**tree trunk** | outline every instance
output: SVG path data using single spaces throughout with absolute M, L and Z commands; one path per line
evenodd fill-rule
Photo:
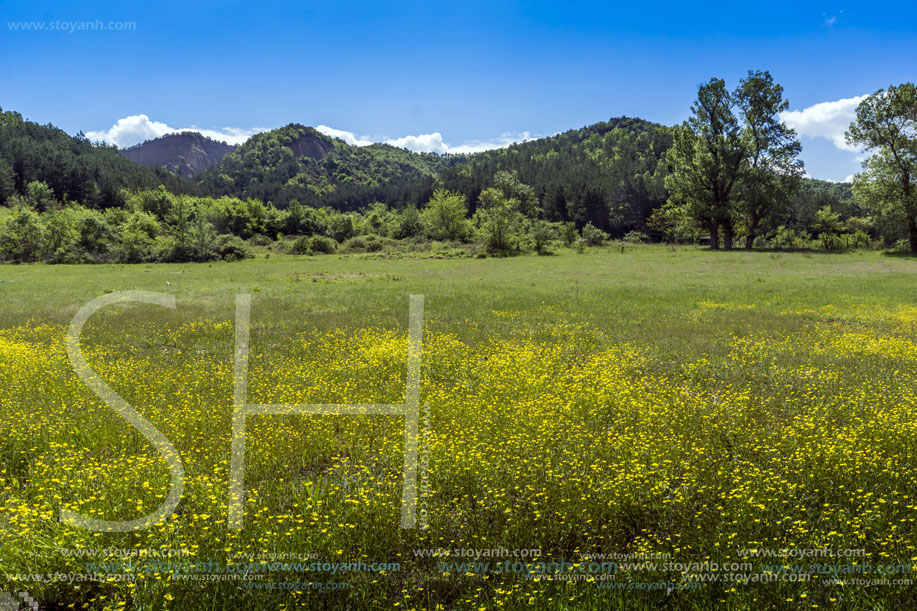
M 746 228 L 745 248 L 748 250 L 752 250 L 754 245 L 755 238 L 757 237 L 757 227 L 761 224 L 761 219 L 758 214 L 752 213 L 751 217 L 747 219 L 745 224 Z
M 734 234 L 732 224 L 727 221 L 724 225 L 724 248 L 727 250 L 731 250 L 733 246 Z
M 909 218 L 908 225 L 908 230 L 909 244 L 911 253 L 917 254 L 917 220 L 913 216 Z
M 710 223 L 710 247 L 715 250 L 719 248 L 719 227 L 718 222 L 714 221 Z

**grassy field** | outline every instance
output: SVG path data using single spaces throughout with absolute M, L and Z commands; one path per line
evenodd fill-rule
M 917 606 L 912 567 L 917 566 L 917 367 L 917 260 L 866 251 L 848 254 L 735 252 L 646 246 L 499 259 L 388 259 L 365 256 L 287 257 L 205 265 L 0 266 L 0 592 L 26 591 L 49 608 L 235 609 L 645 609 L 899 609 Z M 253 295 L 249 400 L 265 403 L 396 403 L 404 401 L 409 294 L 425 295 L 421 446 L 429 451 L 426 529 L 400 530 L 404 422 L 391 416 L 255 416 L 247 429 L 244 529 L 227 526 L 235 295 Z M 183 498 L 171 518 L 139 533 L 94 533 L 66 526 L 57 519 L 62 508 L 109 521 L 134 519 L 156 509 L 169 491 L 169 469 L 154 448 L 87 388 L 71 369 L 63 339 L 72 317 L 88 301 L 106 293 L 138 289 L 175 295 L 176 310 L 150 305 L 113 306 L 94 314 L 83 331 L 83 352 L 96 372 L 175 444 L 187 475 Z

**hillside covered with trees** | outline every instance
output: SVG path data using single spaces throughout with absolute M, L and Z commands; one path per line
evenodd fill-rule
M 51 189 L 55 198 L 60 201 L 77 202 L 91 208 L 123 207 L 125 200 L 122 191 L 153 188 L 162 185 L 174 193 L 196 193 L 197 186 L 176 176 L 162 168 L 143 168 L 122 156 L 116 148 L 91 143 L 81 135 L 73 137 L 51 125 L 41 125 L 25 120 L 18 112 L 5 112 L 0 109 L 0 204 L 5 203 L 14 195 L 26 196 L 28 183 L 40 180 Z
M 780 122 L 778 114 L 788 106 L 781 87 L 765 72 L 751 72 L 731 92 L 719 78 L 702 85 L 688 121 L 673 128 L 626 116 L 505 148 L 469 155 L 418 154 L 388 145 L 354 146 L 297 123 L 256 135 L 239 147 L 222 147 L 207 164 L 179 176 L 161 167 L 141 168 L 115 149 L 24 120 L 17 112 L 0 112 L 0 256 L 1 260 L 65 262 L 112 261 L 172 261 L 246 257 L 254 250 L 301 253 L 399 251 L 445 248 L 454 254 L 505 254 L 530 249 L 543 254 L 560 244 L 579 249 L 611 240 L 703 243 L 716 247 L 832 249 L 881 245 L 891 247 L 915 237 L 914 190 L 907 181 L 912 143 L 908 84 L 892 89 L 896 105 L 869 103 L 850 136 L 877 151 L 856 186 L 804 179 L 795 133 Z M 879 128 L 898 119 L 898 131 Z
M 415 153 L 385 144 L 357 147 L 299 124 L 291 124 L 282 128 L 255 135 L 197 178 L 205 192 L 215 195 L 229 195 L 245 198 L 256 198 L 285 209 L 293 199 L 307 206 L 329 206 L 341 210 L 356 210 L 378 201 L 393 207 L 401 207 L 411 204 L 420 205 L 428 199 L 437 176 L 443 169 L 461 160 L 432 153 Z

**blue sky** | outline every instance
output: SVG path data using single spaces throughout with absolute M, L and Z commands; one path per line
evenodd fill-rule
M 254 131 L 295 122 L 317 126 L 356 142 L 389 140 L 410 148 L 446 151 L 474 150 L 589 124 L 624 114 L 672 125 L 686 118 L 698 84 L 718 75 L 733 87 L 749 68 L 768 69 L 782 85 L 794 113 L 786 118 L 801 133 L 808 172 L 816 178 L 843 180 L 858 169 L 858 152 L 843 149 L 842 133 L 858 97 L 894 83 L 917 80 L 917 3 L 860 2 L 850 3 L 744 3 L 586 2 L 555 0 L 551 2 L 385 2 L 145 2 L 13 3 L 0 1 L 0 105 L 41 123 L 51 122 L 73 134 L 80 130 L 122 145 L 173 129 L 194 127 L 237 140 Z M 102 30 L 78 23 L 99 21 Z

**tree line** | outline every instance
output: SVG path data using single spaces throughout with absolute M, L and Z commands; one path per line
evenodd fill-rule
M 871 153 L 852 186 L 804 179 L 797 134 L 779 120 L 788 103 L 781 86 L 765 71 L 749 71 L 732 92 L 716 77 L 699 87 L 688 121 L 670 128 L 635 119 L 621 118 L 502 149 L 468 156 L 419 155 L 389 146 L 353 147 L 296 124 L 255 137 L 194 181 L 136 166 L 110 147 L 96 146 L 54 128 L 24 121 L 18 113 L 0 112 L 0 229 L 0 258 L 6 260 L 66 262 L 99 261 L 170 261 L 245 258 L 255 247 L 302 253 L 381 250 L 400 240 L 404 250 L 443 240 L 468 245 L 467 252 L 509 253 L 529 249 L 545 254 L 558 244 L 581 248 L 611 240 L 703 243 L 718 247 L 839 248 L 902 244 L 917 253 L 917 195 L 912 183 L 917 166 L 917 93 L 910 82 L 878 91 L 860 104 L 847 140 Z

